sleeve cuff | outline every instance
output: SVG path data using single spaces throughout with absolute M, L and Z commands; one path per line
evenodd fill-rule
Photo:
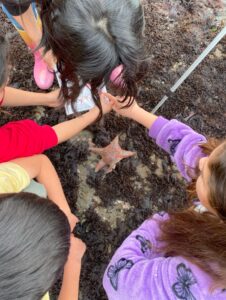
M 43 125 L 42 128 L 44 128 L 46 137 L 45 142 L 45 144 L 43 148 L 45 148 L 41 151 L 47 150 L 57 145 L 58 143 L 58 138 L 56 133 L 52 127 L 48 125 Z
M 158 134 L 162 127 L 166 125 L 169 121 L 165 118 L 160 116 L 160 117 L 157 118 L 157 119 L 149 129 L 149 137 L 154 138 L 152 139 L 156 139 L 158 135 Z

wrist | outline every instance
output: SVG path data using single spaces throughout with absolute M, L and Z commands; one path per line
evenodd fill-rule
M 88 112 L 94 119 L 94 120 L 98 117 L 100 112 L 98 107 L 96 106 L 94 107 Z
M 82 258 L 74 256 L 69 254 L 69 255 L 66 265 L 65 263 L 65 268 L 73 269 L 77 269 L 81 267 L 82 263 Z
M 133 109 L 131 114 L 128 117 L 137 122 L 139 122 L 143 112 L 144 111 L 143 108 L 139 107 L 141 106 L 136 105 Z

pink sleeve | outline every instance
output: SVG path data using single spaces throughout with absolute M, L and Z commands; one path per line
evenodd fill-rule
M 51 126 L 45 125 L 42 126 L 31 120 L 22 120 L 20 121 L 10 122 L 0 128 L 0 162 L 4 162 L 20 157 L 32 156 L 32 155 L 41 153 L 48 149 L 57 145 L 58 141 L 55 131 L 53 130 Z

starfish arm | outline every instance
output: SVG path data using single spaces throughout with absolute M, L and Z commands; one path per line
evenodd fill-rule
M 115 147 L 119 146 L 119 136 L 117 135 L 112 141 L 110 144 L 113 146 L 117 146 Z
M 113 169 L 110 167 L 106 170 L 105 174 L 106 173 L 107 174 L 112 172 Z
M 101 159 L 96 166 L 95 171 L 96 172 L 97 172 L 103 168 L 106 164 L 103 160 L 104 159 Z
M 103 152 L 103 148 L 91 147 L 89 147 L 89 150 L 97 154 L 100 154 L 100 156 Z
M 121 155 L 122 159 L 125 158 L 127 158 L 135 155 L 137 153 L 135 152 L 123 150 L 122 151 Z

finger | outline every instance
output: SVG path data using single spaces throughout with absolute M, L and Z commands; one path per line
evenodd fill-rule
M 114 102 L 118 101 L 117 100 L 117 98 L 109 93 L 105 92 L 103 92 L 101 93 L 109 99 L 109 101 Z
M 78 217 L 74 215 L 74 220 L 76 224 L 81 221 L 79 219 Z

